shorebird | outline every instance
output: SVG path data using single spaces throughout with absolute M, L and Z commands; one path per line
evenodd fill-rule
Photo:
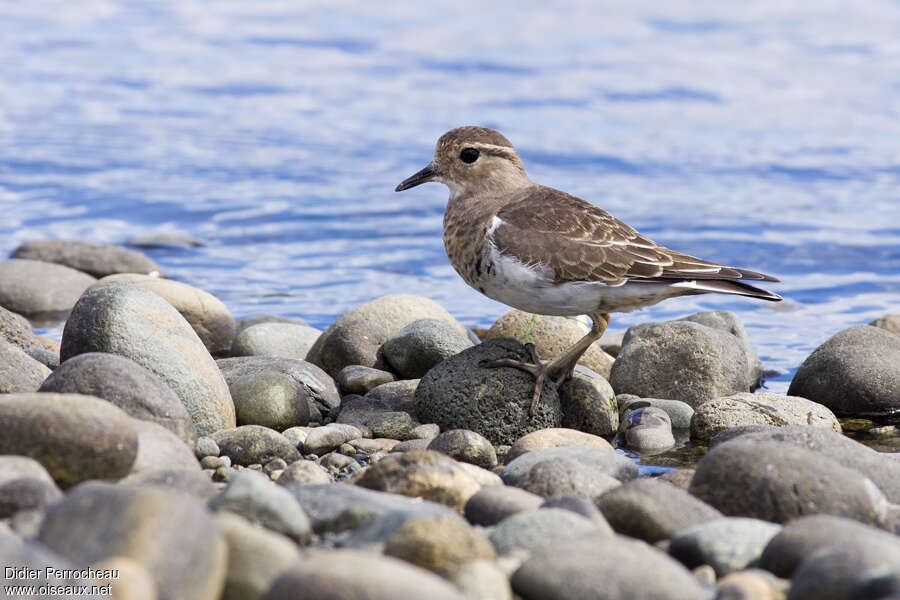
M 398 192 L 432 181 L 443 183 L 451 190 L 443 222 L 443 241 L 452 266 L 468 285 L 494 300 L 533 314 L 564 316 L 588 315 L 592 321 L 591 331 L 553 360 L 542 361 L 532 344 L 526 344 L 532 363 L 508 358 L 486 362 L 482 367 L 512 367 L 531 373 L 536 381 L 529 414 L 537 408 L 545 378 L 559 385 L 571 376 L 580 357 L 607 329 L 611 312 L 627 312 L 678 296 L 709 293 L 731 294 L 780 302 L 781 296 L 745 282 L 778 282 L 776 278 L 750 270 L 722 265 L 677 252 L 655 243 L 599 207 L 567 193 L 532 182 L 526 174 L 522 161 L 509 140 L 496 130 L 467 125 L 451 130 L 439 138 L 431 163 L 396 186 Z

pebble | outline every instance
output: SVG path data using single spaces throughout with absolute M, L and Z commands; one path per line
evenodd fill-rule
M 303 426 L 309 423 L 311 402 L 304 388 L 291 376 L 275 371 L 263 371 L 232 379 L 229 383 L 229 388 L 235 407 L 237 425 L 259 425 L 280 431 L 295 426 Z
M 301 545 L 309 542 L 312 532 L 310 520 L 292 494 L 283 487 L 272 482 L 264 475 L 247 470 L 232 472 L 227 486 L 220 494 L 209 500 L 209 508 L 218 511 L 226 511 L 237 514 L 252 522 L 258 523 L 269 530 L 285 535 Z
M 51 373 L 50 369 L 33 358 L 18 347 L 0 339 L 0 394 L 34 392 L 38 390 L 41 384 Z
M 460 331 L 459 325 L 436 319 L 429 318 L 414 321 L 395 332 L 382 344 L 381 351 L 389 366 L 404 379 L 419 379 L 435 365 L 473 345 L 464 331 Z
M 644 407 L 653 407 L 663 410 L 669 415 L 673 429 L 682 430 L 689 429 L 694 413 L 694 408 L 687 403 L 676 400 L 672 400 L 652 398 L 643 398 L 630 394 L 621 394 L 615 397 L 619 407 L 620 421 L 624 421 L 630 411 Z
M 229 385 L 240 379 L 261 374 L 274 372 L 289 376 L 302 388 L 308 398 L 310 422 L 321 422 L 323 416 L 340 404 L 340 396 L 333 380 L 321 369 L 307 361 L 278 357 L 257 357 L 239 357 L 222 359 L 215 361 Z
M 395 376 L 391 373 L 387 371 L 359 365 L 348 365 L 342 369 L 337 375 L 335 379 L 337 385 L 342 395 L 349 394 L 355 394 L 364 395 L 374 388 L 382 384 L 391 382 L 395 380 Z
M 401 512 L 409 515 L 430 516 L 442 514 L 458 517 L 456 512 L 444 505 L 424 499 L 409 497 L 397 494 L 377 491 L 343 483 L 320 484 L 316 485 L 293 482 L 278 482 L 289 491 L 300 504 L 309 518 L 315 533 L 320 535 L 330 532 L 334 533 L 349 530 L 374 517 L 393 512 Z
M 447 515 L 437 515 L 428 517 L 410 517 L 388 538 L 384 547 L 384 554 L 395 557 L 441 575 L 451 575 L 467 562 L 480 559 L 492 560 L 496 556 L 492 544 L 461 519 Z
M 464 508 L 464 514 L 467 520 L 476 525 L 491 526 L 514 514 L 537 510 L 542 504 L 544 499 L 536 494 L 511 486 L 502 485 L 483 487 L 468 499 Z
M 581 365 L 576 365 L 573 375 L 558 389 L 563 412 L 562 426 L 597 435 L 609 435 L 617 430 L 619 420 L 615 394 L 607 380 L 599 374 Z
M 506 456 L 507 463 L 528 452 L 540 449 L 567 446 L 595 447 L 613 452 L 613 448 L 607 440 L 596 435 L 566 428 L 548 428 L 526 434 L 519 438 L 513 443 Z
M 39 391 L 45 392 L 86 394 L 100 398 L 117 406 L 133 418 L 153 422 L 166 428 L 185 442 L 190 443 L 197 437 L 194 424 L 188 411 L 173 390 L 157 375 L 130 359 L 116 354 L 97 352 L 90 352 L 70 357 L 41 384 Z
M 265 596 L 265 600 L 294 600 L 301 589 L 304 597 L 311 598 L 351 600 L 411 600 L 425 598 L 432 600 L 465 600 L 461 592 L 439 576 L 428 571 L 392 557 L 373 554 L 357 550 L 332 550 L 311 553 L 278 578 Z
M 601 589 L 603 600 L 707 600 L 708 594 L 698 581 L 679 563 L 659 550 L 641 541 L 618 535 L 594 534 L 547 545 L 537 550 L 516 570 L 511 579 L 514 591 L 525 599 L 539 598 L 575 600 L 596 600 Z
M 485 339 L 504 338 L 511 338 L 523 343 L 530 342 L 534 343 L 538 355 L 544 359 L 551 359 L 559 355 L 584 336 L 589 331 L 586 326 L 575 319 L 558 316 L 535 315 L 517 310 L 512 310 L 499 318 L 487 332 Z M 604 352 L 600 344 L 595 343 L 591 345 L 578 361 L 580 364 L 607 379 L 614 359 Z
M 307 325 L 279 322 L 264 322 L 247 327 L 235 336 L 230 352 L 231 356 L 273 356 L 305 360 L 309 350 L 321 334 L 321 331 Z
M 161 275 L 162 269 L 144 254 L 115 245 L 100 245 L 71 240 L 32 240 L 19 245 L 11 254 L 11 258 L 32 260 L 60 264 L 99 278 L 116 273 L 136 273 Z
M 681 530 L 670 538 L 669 553 L 689 568 L 705 564 L 711 566 L 719 577 L 742 570 L 757 561 L 772 538 L 780 532 L 781 526 L 761 520 L 736 517 L 728 517 L 710 521 Z
M 675 444 L 670 417 L 664 410 L 652 406 L 648 406 L 629 411 L 622 424 L 623 434 L 626 446 L 634 451 L 646 453 L 651 452 L 659 452 L 672 448 Z
M 220 449 L 214 440 L 207 436 L 201 436 L 196 441 L 194 448 L 195 456 L 199 459 L 209 456 L 218 457 L 220 453 Z
M 160 598 L 177 598 L 181 600 L 207 600 L 218 595 L 226 576 L 227 550 L 224 538 L 217 524 L 202 502 L 188 496 L 154 487 L 117 486 L 98 482 L 88 482 L 69 492 L 63 500 L 48 507 L 39 535 L 39 542 L 82 566 L 118 555 L 125 555 L 141 564 L 156 583 Z
M 275 458 L 281 458 L 290 463 L 301 458 L 299 451 L 286 437 L 271 429 L 256 425 L 244 425 L 236 428 L 219 430 L 210 436 L 219 446 L 221 454 L 229 456 L 234 464 L 245 466 L 255 464 L 263 464 Z
M 755 393 L 746 392 L 709 401 L 697 407 L 691 425 L 691 438 L 700 441 L 708 441 L 720 432 L 732 427 L 748 425 L 768 425 L 775 426 L 798 425 L 821 427 L 841 433 L 841 425 L 833 413 L 823 405 L 798 397 L 765 392 Z
M 545 383 L 540 401 L 533 416 L 528 415 L 534 389 L 534 378 L 529 374 L 511 367 L 487 368 L 479 366 L 482 361 L 504 358 L 528 359 L 527 353 L 522 345 L 511 339 L 493 339 L 465 350 L 434 367 L 423 377 L 415 393 L 415 407 L 418 418 L 423 421 L 437 424 L 443 429 L 467 429 L 480 432 L 493 444 L 510 444 L 526 433 L 540 429 L 560 426 L 562 417 L 558 395 L 552 384 Z
M 624 456 L 608 450 L 592 447 L 565 446 L 535 450 L 518 457 L 507 464 L 500 474 L 505 484 L 521 488 L 546 498 L 557 496 L 575 495 L 595 500 L 607 491 L 637 476 L 637 466 Z
M 722 514 L 717 510 L 684 491 L 663 481 L 649 478 L 642 478 L 626 483 L 619 487 L 611 490 L 599 498 L 596 504 L 608 522 L 616 532 L 653 543 L 666 539 L 687 528 L 721 518 Z
M 252 326 L 263 323 L 281 323 L 301 325 L 308 325 L 307 321 L 298 317 L 290 317 L 278 315 L 257 315 L 236 320 L 236 337 L 244 330 Z
M 87 288 L 96 282 L 95 278 L 72 268 L 48 262 L 23 259 L 0 260 L 0 305 L 8 310 L 29 317 L 41 319 L 61 319 L 70 311 Z
M 570 511 L 558 508 L 546 508 L 538 510 L 522 512 L 509 516 L 497 524 L 490 533 L 489 538 L 498 554 L 508 554 L 517 550 L 531 552 L 550 543 L 581 537 L 593 533 L 601 533 L 594 522 L 589 519 Z M 612 537 L 613 533 L 607 529 L 602 532 Z
M 798 368 L 792 380 L 788 391 L 789 395 L 803 397 L 823 405 L 840 415 L 857 415 L 888 414 L 900 410 L 900 337 L 883 329 L 866 325 L 858 325 L 838 332 L 813 351 Z
M 190 414 L 198 435 L 207 435 L 218 430 L 235 426 L 234 406 L 226 383 L 212 358 L 194 331 L 173 306 L 153 292 L 125 282 L 97 284 L 84 294 L 73 309 L 64 329 L 61 348 L 61 361 L 90 352 L 109 352 L 129 358 L 158 376 L 174 391 Z
M 459 461 L 472 464 L 489 469 L 497 465 L 496 453 L 490 442 L 482 435 L 474 431 L 459 429 L 445 431 L 432 439 L 427 449 L 443 453 Z
M 352 458 L 336 452 L 332 452 L 327 454 L 320 459 L 320 465 L 327 469 L 343 470 L 349 468 L 352 464 L 359 464 Z
M 177 310 L 191 326 L 207 349 L 211 354 L 218 355 L 230 348 L 235 335 L 236 326 L 234 319 L 225 305 L 217 298 L 208 292 L 182 282 L 132 273 L 125 273 L 104 277 L 99 284 L 115 281 L 130 283 L 157 294 Z
M 287 537 L 254 525 L 249 521 L 237 515 L 226 512 L 221 512 L 216 515 L 216 520 L 224 535 L 228 549 L 228 563 L 222 600 L 259 600 L 264 597 L 269 588 L 275 580 L 301 558 L 296 545 Z
M 332 479 L 328 472 L 315 462 L 307 460 L 297 460 L 288 465 L 283 471 L 278 479 L 279 484 L 283 485 L 292 482 L 297 482 L 303 484 L 324 484 L 331 483 Z
M 888 503 L 882 492 L 867 478 L 854 470 L 844 467 L 823 455 L 795 445 L 771 441 L 744 440 L 743 436 L 714 447 L 699 461 L 690 488 L 690 493 L 729 515 L 751 517 L 778 523 L 783 523 L 806 514 L 824 513 L 852 518 L 875 525 L 882 525 L 886 522 Z
M 482 486 L 454 460 L 438 452 L 425 450 L 400 453 L 391 453 L 365 470 L 356 482 L 357 486 L 431 500 L 447 505 L 462 513 L 466 502 Z
M 409 440 L 417 439 L 430 440 L 436 437 L 440 434 L 440 427 L 435 424 L 423 424 L 412 428 L 409 433 Z
M 138 453 L 138 435 L 132 419 L 115 406 L 97 398 L 74 394 L 24 393 L 0 396 L 0 421 L 3 425 L 3 434 L 0 438 L 0 454 L 16 454 L 30 457 L 40 462 L 61 487 L 67 488 L 87 479 L 119 479 L 128 474 Z
M 642 397 L 653 397 L 680 400 L 694 407 L 712 399 L 751 390 L 757 380 L 750 376 L 750 359 L 736 336 L 726 331 L 689 321 L 670 321 L 662 323 L 648 323 L 631 327 L 625 335 L 623 347 L 612 368 L 610 382 L 617 394 L 629 393 Z
M 379 438 L 373 439 L 359 438 L 350 441 L 348 444 L 355 453 L 360 452 L 390 452 L 400 441 L 388 438 Z
M 356 426 L 340 423 L 333 423 L 313 428 L 309 431 L 303 443 L 303 450 L 304 454 L 312 454 L 321 455 L 337 448 L 344 443 L 362 437 L 362 432 Z

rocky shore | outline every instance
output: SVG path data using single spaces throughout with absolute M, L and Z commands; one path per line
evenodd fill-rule
M 870 324 L 850 326 L 823 343 L 801 364 L 786 395 L 755 391 L 765 371 L 740 321 L 729 312 L 704 312 L 673 321 L 642 324 L 600 341 L 585 354 L 572 379 L 558 388 L 547 383 L 537 412 L 528 416 L 534 379 L 516 368 L 483 369 L 483 360 L 527 356 L 523 342 L 533 342 L 542 356 L 553 356 L 585 333 L 578 321 L 511 311 L 476 337 L 435 301 L 416 295 L 381 296 L 346 313 L 323 332 L 292 316 L 255 316 L 236 321 L 221 301 L 195 286 L 162 278 L 162 269 L 140 251 L 78 242 L 46 241 L 26 243 L 0 264 L 0 558 L 7 569 L 3 585 L 54 586 L 54 597 L 93 597 L 143 600 L 432 599 L 873 600 L 900 596 L 900 460 L 844 436 L 839 418 L 884 416 L 900 412 L 900 315 L 886 315 Z M 631 457 L 664 453 L 686 439 L 706 451 L 694 467 L 644 473 Z M 61 344 L 34 334 L 31 322 L 67 318 Z

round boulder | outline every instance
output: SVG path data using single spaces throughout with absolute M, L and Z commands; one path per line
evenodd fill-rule
M 321 334 L 321 331 L 307 325 L 279 322 L 264 322 L 244 328 L 235 338 L 231 350 L 231 356 L 275 356 L 299 359 L 305 359 L 309 350 Z
M 803 397 L 823 405 L 838 414 L 886 414 L 900 411 L 900 337 L 883 329 L 866 325 L 859 325 L 840 331 L 817 348 L 800 366 L 795 374 L 788 391 L 789 395 Z
M 420 378 L 435 365 L 473 345 L 466 334 L 460 331 L 458 326 L 436 319 L 420 319 L 409 324 L 397 331 L 386 340 L 380 349 L 391 368 L 405 379 L 415 379 Z
M 187 410 L 173 390 L 156 375 L 135 362 L 123 356 L 108 353 L 91 352 L 75 356 L 61 364 L 42 384 L 39 392 L 74 393 L 94 396 L 105 400 L 117 406 L 133 418 L 154 422 L 168 429 L 184 441 L 190 442 L 196 438 L 195 427 Z
M 511 339 L 494 339 L 469 348 L 445 360 L 426 373 L 416 390 L 415 397 L 416 413 L 421 422 L 436 423 L 443 429 L 468 429 L 482 434 L 493 444 L 511 444 L 525 433 L 550 427 L 559 427 L 562 419 L 559 397 L 553 385 L 544 383 L 540 401 L 533 416 L 528 415 L 535 383 L 532 375 L 511 367 L 487 368 L 480 366 L 482 362 L 506 358 L 530 360 L 523 345 Z
M 0 396 L 0 421 L 3 425 L 0 437 L 0 454 L 15 454 L 32 457 L 41 463 L 61 487 L 69 487 L 87 479 L 105 479 L 118 480 L 129 473 L 138 451 L 138 437 L 131 418 L 112 404 L 97 398 L 75 394 L 24 393 Z
M 27 259 L 59 264 L 87 273 L 95 277 L 101 277 L 118 273 L 132 273 L 161 275 L 161 269 L 157 264 L 140 252 L 113 245 L 100 245 L 74 240 L 34 240 L 22 244 L 12 252 L 11 258 Z
M 236 328 L 235 321 L 225 305 L 213 295 L 200 289 L 181 282 L 143 275 L 128 273 L 105 277 L 100 282 L 121 281 L 129 282 L 155 293 L 172 305 L 185 319 L 195 331 L 210 353 L 221 353 L 230 347 L 234 338 Z
M 0 394 L 23 392 L 35 392 L 40 386 L 43 380 L 51 374 L 51 370 L 27 354 L 18 347 L 0 339 Z
M 259 425 L 280 431 L 295 426 L 303 426 L 310 422 L 310 401 L 302 385 L 289 375 L 274 371 L 263 371 L 235 379 L 229 383 L 229 389 L 235 406 L 237 425 Z
M 612 368 L 610 382 L 617 394 L 627 393 L 643 397 L 654 397 L 680 400 L 694 407 L 712 399 L 751 390 L 757 380 L 750 376 L 750 359 L 736 336 L 723 330 L 688 321 L 671 321 L 662 323 L 644 324 L 630 328 L 626 334 L 622 349 Z

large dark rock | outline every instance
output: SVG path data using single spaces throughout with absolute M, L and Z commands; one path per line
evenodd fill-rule
M 598 507 L 614 530 L 620 533 L 652 543 L 667 539 L 676 533 L 690 527 L 723 517 L 719 511 L 669 483 L 647 478 L 641 478 L 627 483 L 611 490 L 601 496 L 597 502 Z
M 51 374 L 51 370 L 27 354 L 17 346 L 0 339 L 0 394 L 37 391 L 44 379 Z
M 218 355 L 230 348 L 235 335 L 236 326 L 233 318 L 226 306 L 217 298 L 208 292 L 181 282 L 143 275 L 130 273 L 107 276 L 100 283 L 115 281 L 128 282 L 153 292 L 168 302 L 179 312 L 195 331 L 209 352 Z
M 405 379 L 415 379 L 420 378 L 435 365 L 473 345 L 466 334 L 460 331 L 458 326 L 436 319 L 431 318 L 414 321 L 393 334 L 384 343 L 380 349 L 391 368 Z
M 712 448 L 699 462 L 690 487 L 690 493 L 730 516 L 746 516 L 779 523 L 783 523 L 804 515 L 821 513 L 847 517 L 866 523 L 881 526 L 886 525 L 888 504 L 884 495 L 872 482 L 857 471 L 844 467 L 821 454 L 788 443 L 748 440 L 741 437 Z
M 280 357 L 270 357 L 254 356 L 219 359 L 217 364 L 229 386 L 240 380 L 266 373 L 279 373 L 289 376 L 300 386 L 307 397 L 310 410 L 310 420 L 321 421 L 321 414 L 327 415 L 331 409 L 337 407 L 341 400 L 336 386 L 332 378 L 319 367 L 307 361 Z
M 118 556 L 134 559 L 148 570 L 156 584 L 160 600 L 213 600 L 219 597 L 224 583 L 227 560 L 227 548 L 219 527 L 203 503 L 189 496 L 152 487 L 115 486 L 91 481 L 71 491 L 64 500 L 49 507 L 40 529 L 39 541 L 69 559 L 83 565 Z
M 33 457 L 42 464 L 61 487 L 68 487 L 88 479 L 120 479 L 129 473 L 138 451 L 138 437 L 131 418 L 115 406 L 97 398 L 75 394 L 24 393 L 0 396 L 0 454 L 15 454 Z
M 800 396 L 825 405 L 837 414 L 884 414 L 900 411 L 900 337 L 883 329 L 866 325 L 859 325 L 840 331 L 817 348 L 801 365 L 795 374 L 788 391 L 789 395 Z
M 757 381 L 751 374 L 751 360 L 739 338 L 727 331 L 688 321 L 670 321 L 668 322 L 643 324 L 631 327 L 626 334 L 622 348 L 612 368 L 610 382 L 617 394 L 627 393 L 639 396 L 681 400 L 695 407 L 714 398 L 750 391 Z
M 334 550 L 316 552 L 305 557 L 277 579 L 263 600 L 294 600 L 301 589 L 304 597 L 320 600 L 418 600 L 424 598 L 431 600 L 464 600 L 465 596 L 452 585 L 433 573 L 392 557 L 354 550 Z
M 94 277 L 68 267 L 52 263 L 22 259 L 0 260 L 0 305 L 9 310 L 30 317 L 42 318 L 63 317 L 75 304 L 83 292 L 96 281 Z
M 97 277 L 120 273 L 161 274 L 161 268 L 144 254 L 115 245 L 100 245 L 71 240 L 33 240 L 20 245 L 11 254 L 12 258 L 36 260 L 63 265 Z
M 111 282 L 95 286 L 84 294 L 75 307 L 65 326 L 61 348 L 61 360 L 90 352 L 104 352 L 122 355 L 144 367 L 161 378 L 177 395 L 190 414 L 198 435 L 206 435 L 218 430 L 235 426 L 234 406 L 226 383 L 216 364 L 195 332 L 176 309 L 159 295 L 131 283 Z
M 610 536 L 606 534 L 596 534 L 574 539 L 566 540 L 540 548 L 514 572 L 511 581 L 515 592 L 526 600 L 594 600 L 600 596 L 605 600 L 705 600 L 710 596 L 689 572 L 675 560 L 659 550 L 643 542 L 623 536 Z
M 117 406 L 134 418 L 154 422 L 168 429 L 186 442 L 190 442 L 196 438 L 195 427 L 187 410 L 173 390 L 152 372 L 126 357 L 108 353 L 85 353 L 73 357 L 61 364 L 40 386 L 40 392 L 73 393 L 89 395 L 103 399 Z
M 535 384 L 532 375 L 511 367 L 489 368 L 479 366 L 482 362 L 506 358 L 530 360 L 523 345 L 511 339 L 494 339 L 475 346 L 445 360 L 430 370 L 422 379 L 415 393 L 416 411 L 420 422 L 436 423 L 443 429 L 467 429 L 479 432 L 494 444 L 510 444 L 527 432 L 561 425 L 562 415 L 558 394 L 553 385 L 545 382 L 540 401 L 533 416 L 528 415 Z

